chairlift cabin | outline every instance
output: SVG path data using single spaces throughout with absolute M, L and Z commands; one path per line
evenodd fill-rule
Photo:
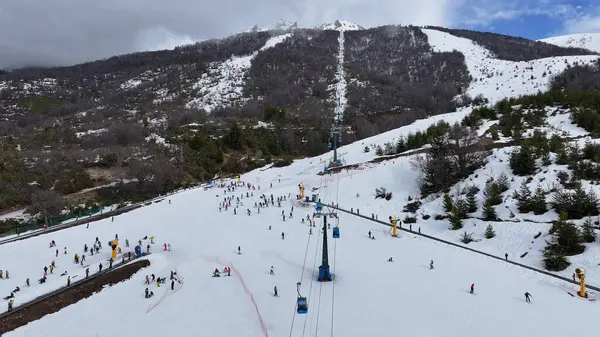
M 297 302 L 297 313 L 300 314 L 306 314 L 308 310 L 307 301 L 306 297 L 298 297 Z
M 333 238 L 339 238 L 339 227 L 334 227 L 333 230 Z
M 332 149 L 332 143 L 330 142 L 328 142 L 328 148 L 331 149 Z
M 320 213 L 322 210 L 323 206 L 321 202 L 319 202 L 321 201 L 317 202 L 316 207 L 315 206 L 316 211 Z

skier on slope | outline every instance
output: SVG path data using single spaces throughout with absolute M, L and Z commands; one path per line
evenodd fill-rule
M 429 266 L 430 271 L 432 269 L 434 269 L 434 262 L 435 261 L 431 260 Z
M 474 294 L 474 284 L 475 283 L 471 284 L 470 289 L 470 294 Z
M 274 286 L 274 297 L 277 297 L 278 295 L 278 291 L 277 286 Z
M 272 265 L 270 268 L 270 272 L 269 273 L 270 275 L 274 275 L 274 268 Z
M 530 293 L 526 292 L 524 295 L 527 303 L 531 303 L 530 297 L 532 297 Z

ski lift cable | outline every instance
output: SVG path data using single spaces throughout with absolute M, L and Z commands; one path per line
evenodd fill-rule
M 331 315 L 331 319 L 330 336 L 333 337 L 334 327 L 334 316 L 335 310 L 334 312 L 335 306 L 335 282 L 336 284 L 335 280 L 332 285 L 332 300 Z M 337 242 L 340 240 L 335 240 L 334 243 L 333 265 L 333 273 L 335 276 L 336 262 Z
M 309 235 L 307 242 L 303 264 L 303 265 L 300 278 L 300 284 L 303 280 L 305 270 L 309 247 L 310 245 L 311 235 Z M 295 303 L 293 312 L 293 316 L 290 328 L 289 337 L 291 337 L 293 333 L 293 329 L 295 321 L 295 318 L 297 314 L 297 303 Z M 326 178 L 324 175 L 320 180 L 319 185 L 319 191 L 323 185 L 323 183 Z M 317 236 L 318 241 L 317 242 L 317 248 L 318 250 L 318 245 L 320 237 L 321 236 Z M 306 326 L 306 316 L 305 319 L 304 327 Z M 312 279 L 311 281 L 311 289 L 312 287 Z M 297 287 L 299 291 L 299 289 L 301 285 Z M 316 260 L 316 254 L 315 256 L 315 262 Z M 303 336 L 304 334 L 304 329 L 303 330 Z
M 303 282 L 303 277 L 307 259 L 309 247 L 310 245 L 311 235 L 309 235 L 308 238 L 305 253 L 303 265 L 301 273 L 300 281 L 299 283 Z M 292 321 L 290 329 L 289 337 L 291 337 L 293 332 L 293 329 L 295 318 L 297 314 L 297 308 L 295 303 Z M 298 291 L 300 287 L 301 286 L 298 286 Z
M 317 315 L 316 319 L 315 332 L 314 336 L 316 337 L 318 336 L 318 332 L 320 313 L 320 309 L 322 294 L 322 289 L 323 283 L 320 283 L 319 289 L 319 293 L 317 309 Z
M 320 234 L 317 238 L 317 242 L 313 264 L 313 271 L 316 270 L 317 259 L 318 255 L 318 251 L 320 239 Z M 309 288 L 309 293 L 307 298 L 307 302 L 311 297 L 312 291 L 315 277 L 311 277 L 311 280 Z M 306 316 L 305 319 L 302 334 L 303 337 L 305 336 L 306 325 L 308 316 L 307 318 Z

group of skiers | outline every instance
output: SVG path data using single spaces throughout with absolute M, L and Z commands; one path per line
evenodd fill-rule
M 166 277 L 156 277 L 154 273 L 150 275 L 146 275 L 144 285 L 150 285 L 151 283 L 155 283 L 157 288 L 161 288 L 161 284 L 166 284 Z M 173 291 L 175 287 L 175 282 L 181 283 L 176 271 L 170 271 L 170 278 L 171 282 L 170 285 L 170 289 Z M 150 290 L 146 286 L 144 293 L 145 298 L 150 298 L 154 296 L 154 292 Z
M 85 243 L 83 247 L 83 253 L 76 253 L 73 257 L 73 262 L 80 265 L 85 268 L 85 273 L 87 279 L 90 271 L 89 265 L 83 265 L 86 260 L 86 254 L 88 251 L 92 255 L 99 253 L 102 249 L 102 243 L 97 236 L 91 248 Z M 38 281 L 39 285 L 46 283 L 48 277 L 48 273 L 53 274 L 54 269 L 56 269 L 56 261 L 53 259 L 50 264 L 43 267 L 43 276 Z M 13 310 L 15 295 L 23 290 L 18 285 L 8 296 L 4 297 L 5 300 L 9 300 L 8 305 L 8 310 Z M 77 275 L 72 276 L 66 271 L 59 275 L 62 277 L 66 276 L 66 286 L 70 286 L 72 279 L 79 276 Z M 122 263 L 127 259 L 131 260 L 132 252 L 130 251 L 122 255 Z M 9 278 L 9 273 L 0 271 L 0 278 Z M 57 245 L 55 240 L 52 240 L 49 245 L 50 248 L 55 248 Z M 108 268 L 112 268 L 114 260 L 113 262 L 112 256 L 108 261 Z M 98 272 L 102 272 L 103 266 L 103 262 L 101 261 L 98 266 Z M 29 287 L 31 285 L 29 277 L 25 282 L 25 287 Z M 170 244 L 164 244 L 165 250 L 170 250 Z M 53 257 L 58 258 L 58 249 L 56 249 Z M 125 246 L 129 248 L 129 240 L 125 239 Z M 64 247 L 64 255 L 68 255 L 67 247 Z M 122 251 L 119 246 L 117 253 L 121 253 Z M 154 243 L 154 236 L 151 237 L 151 242 Z M 140 247 L 142 242 L 143 241 L 138 240 Z M 118 240 L 118 234 L 114 236 Z M 144 240 L 149 238 L 145 235 Z M 150 244 L 147 249 L 149 251 Z

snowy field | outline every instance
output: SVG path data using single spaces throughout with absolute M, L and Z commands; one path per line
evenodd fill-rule
M 538 324 L 542 320 L 561 322 L 595 317 L 594 303 L 572 298 L 562 288 L 573 286 L 497 261 L 423 239 L 402 234 L 399 239 L 387 236 L 388 228 L 344 214 L 339 215 L 340 239 L 332 239 L 329 229 L 330 263 L 335 280 L 330 283 L 315 282 L 320 256 L 321 238 L 317 229 L 301 223 L 300 218 L 312 212 L 312 208 L 302 208 L 288 199 L 282 205 L 263 208 L 260 213 L 253 207 L 260 193 L 277 196 L 297 194 L 297 184 L 302 181 L 309 191 L 314 187 L 319 188 L 321 197 L 344 203 L 355 197 L 354 190 L 373 182 L 364 177 L 377 175 L 382 179 L 394 179 L 407 174 L 398 164 L 398 170 L 379 171 L 366 175 L 319 177 L 300 180 L 285 169 L 258 171 L 242 176 L 242 180 L 261 186 L 250 199 L 245 197 L 235 216 L 230 209 L 219 212 L 218 205 L 223 199 L 223 189 L 193 190 L 171 196 L 172 203 L 162 202 L 116 217 L 114 222 L 104 220 L 92 224 L 88 230 L 83 226 L 0 246 L 2 268 L 11 272 L 11 280 L 0 280 L 0 293 L 7 294 L 17 285 L 23 286 L 26 277 L 32 278 L 32 286 L 17 294 L 15 305 L 63 285 L 66 279 L 57 275 L 64 271 L 82 278 L 83 268 L 72 262 L 73 254 L 82 252 L 84 243 L 91 245 L 97 236 L 104 244 L 118 233 L 122 246 L 126 237 L 132 243 L 145 236 L 156 235 L 156 244 L 152 245 L 151 266 L 134 275 L 131 280 L 116 285 L 51 315 L 6 334 L 6 336 L 110 336 L 115 332 L 148 336 L 264 336 L 261 320 L 269 336 L 329 335 L 335 336 L 486 336 L 528 335 L 561 336 L 573 331 L 569 324 Z M 150 286 L 157 296 L 149 300 L 143 297 L 145 274 L 168 277 L 170 270 L 177 270 L 185 282 L 173 292 L 165 287 Z M 211 260 L 210 256 L 231 262 L 241 276 L 211 278 L 212 271 L 224 266 Z M 296 315 L 296 282 L 302 282 L 301 293 L 309 298 L 309 312 L 305 315 Z M 39 285 L 36 281 L 54 258 L 58 268 L 45 285 Z M 101 254 L 87 257 L 92 269 L 101 261 L 108 259 L 110 252 L 105 248 Z M 54 249 L 47 246 L 54 239 L 61 252 L 55 259 Z M 533 295 L 533 304 L 525 304 L 523 294 L 528 291 Z M 293 219 L 282 220 L 281 210 L 288 216 L 294 204 Z M 512 323 L 493 330 L 489 327 L 508 320 Z M 172 251 L 166 252 L 161 249 L 163 243 L 171 243 Z M 239 196 L 249 190 L 241 188 L 229 195 Z M 475 283 L 475 297 L 467 292 L 470 284 Z M 370 208 L 367 194 L 360 207 Z M 370 229 L 377 240 L 368 240 L 367 233 Z M 273 286 L 278 286 L 279 297 L 273 297 Z M 434 260 L 435 270 L 429 270 L 429 260 Z M 269 275 L 269 267 L 274 265 L 275 275 Z M 252 215 L 245 215 L 246 208 L 250 208 Z M 68 250 L 67 256 L 61 253 L 65 246 Z M 236 254 L 239 245 L 243 254 Z M 386 262 L 392 256 L 395 262 Z

